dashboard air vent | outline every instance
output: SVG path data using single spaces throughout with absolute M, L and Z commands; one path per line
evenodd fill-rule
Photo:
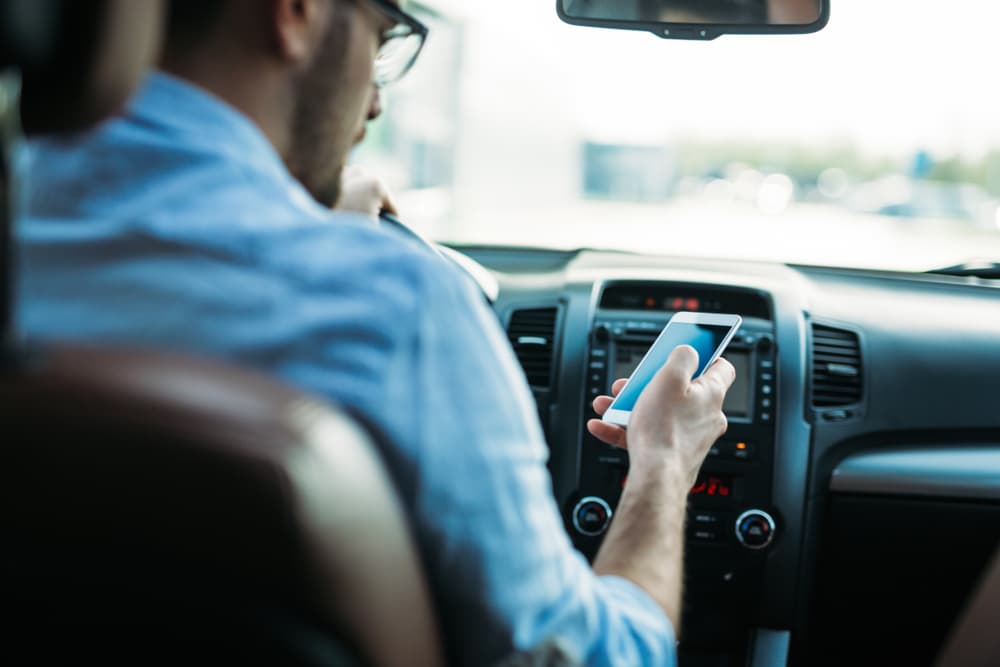
M 812 405 L 817 408 L 839 407 L 858 403 L 862 396 L 862 369 L 859 338 L 855 333 L 848 331 L 818 324 L 814 324 L 812 328 L 813 335 L 812 356 L 813 383 L 812 388 Z
M 556 323 L 558 310 L 554 308 L 546 308 L 517 310 L 512 314 L 508 328 L 508 336 L 527 377 L 529 384 L 534 387 L 546 388 L 551 386 L 552 364 Z

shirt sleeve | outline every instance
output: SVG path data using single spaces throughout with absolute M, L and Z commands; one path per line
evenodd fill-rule
M 416 440 L 414 453 L 418 474 L 414 508 L 432 583 L 438 591 L 447 632 L 462 639 L 456 649 L 460 664 L 488 664 L 511 650 L 531 648 L 546 641 L 557 641 L 572 655 L 590 665 L 675 665 L 674 633 L 665 613 L 642 589 L 619 577 L 597 577 L 585 559 L 572 548 L 557 506 L 546 465 L 548 453 L 530 390 L 499 322 L 471 281 L 429 269 L 422 276 L 413 349 L 417 395 L 411 397 Z M 408 381 L 396 387 L 403 394 L 412 390 Z

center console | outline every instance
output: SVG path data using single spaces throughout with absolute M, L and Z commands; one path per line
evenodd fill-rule
M 734 365 L 738 376 L 723 405 L 729 421 L 728 433 L 713 446 L 690 494 L 686 536 L 683 652 L 716 651 L 730 647 L 736 652 L 744 650 L 763 588 L 763 563 L 769 548 L 782 538 L 782 518 L 772 505 L 771 490 L 777 398 L 777 356 L 771 296 L 757 290 L 688 284 L 624 282 L 604 284 L 599 297 L 589 337 L 583 411 L 584 421 L 597 417 L 591 406 L 595 396 L 609 393 L 612 381 L 629 376 L 675 311 L 742 314 L 744 322 L 724 356 Z M 580 451 L 577 489 L 564 507 L 566 523 L 577 548 L 592 560 L 610 523 L 629 474 L 628 453 L 596 440 L 584 428 Z

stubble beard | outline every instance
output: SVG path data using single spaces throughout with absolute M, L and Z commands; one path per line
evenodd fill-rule
M 334 207 L 341 197 L 341 177 L 351 145 L 350 140 L 345 141 L 345 120 L 339 100 L 344 93 L 345 79 L 344 67 L 347 50 L 348 29 L 345 20 L 339 16 L 333 16 L 328 32 L 312 65 L 300 78 L 296 87 L 297 97 L 293 109 L 291 148 L 286 161 L 291 173 L 319 203 L 327 207 Z

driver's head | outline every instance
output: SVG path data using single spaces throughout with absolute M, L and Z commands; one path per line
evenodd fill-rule
M 245 113 L 261 127 L 293 173 L 320 202 L 331 206 L 339 199 L 340 175 L 352 146 L 363 138 L 365 123 L 380 114 L 380 98 L 373 81 L 374 60 L 383 35 L 394 23 L 372 0 L 171 0 L 163 68 L 212 92 Z
M 767 0 L 670 0 L 666 3 L 662 0 L 644 0 L 645 10 L 643 15 L 654 20 L 679 23 L 733 24 L 760 24 L 768 22 L 768 10 L 769 4 Z

